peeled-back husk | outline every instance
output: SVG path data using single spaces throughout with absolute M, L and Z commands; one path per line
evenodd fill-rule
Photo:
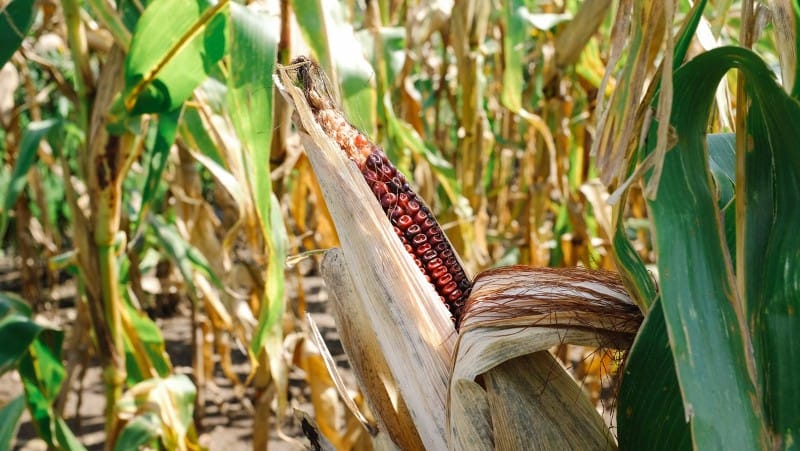
M 483 272 L 476 280 L 466 311 L 458 341 L 449 394 L 450 449 L 616 449 L 616 442 L 595 408 L 563 367 L 547 350 L 555 345 L 567 343 L 591 346 L 608 346 L 624 349 L 630 345 L 641 321 L 641 315 L 615 274 L 576 268 L 560 269 L 514 266 Z

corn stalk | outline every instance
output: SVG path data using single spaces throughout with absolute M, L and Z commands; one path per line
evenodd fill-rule
M 114 97 L 122 88 L 121 70 L 124 56 L 122 50 L 115 48 L 111 51 L 95 84 L 89 65 L 86 39 L 78 4 L 68 0 L 62 3 L 73 59 L 77 70 L 76 83 L 80 101 L 77 107 L 80 122 L 86 132 L 86 150 L 80 163 L 90 200 L 91 210 L 87 216 L 74 202 L 71 206 L 78 223 L 87 227 L 76 226 L 74 232 L 79 251 L 78 259 L 82 275 L 86 281 L 87 293 L 93 328 L 97 337 L 98 354 L 104 367 L 103 376 L 106 388 L 106 430 L 109 444 L 113 444 L 116 425 L 114 406 L 121 396 L 126 376 L 121 318 L 121 300 L 119 290 L 115 247 L 120 221 L 121 183 L 130 164 L 135 156 L 136 143 L 129 134 L 122 138 L 110 137 L 104 125 L 105 117 Z

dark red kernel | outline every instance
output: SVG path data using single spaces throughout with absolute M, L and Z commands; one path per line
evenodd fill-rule
M 430 261 L 434 259 L 440 260 L 437 255 L 439 255 L 434 251 L 431 250 L 426 252 L 420 257 L 426 262 Z
M 453 280 L 453 277 L 451 273 L 445 273 L 444 275 L 436 279 L 436 283 L 443 286 L 447 284 Z
M 433 269 L 443 265 L 442 259 L 438 258 L 434 258 L 426 263 L 426 268 L 430 270 L 434 270 Z
M 404 230 L 408 228 L 409 226 L 413 224 L 413 221 L 411 217 L 407 215 L 403 215 L 398 218 L 397 223 L 397 224 L 400 228 Z
M 384 183 L 377 182 L 372 184 L 372 190 L 376 197 L 381 198 L 382 196 L 388 192 L 387 188 L 385 183 Z
M 431 246 L 428 242 L 424 243 L 418 247 L 417 247 L 415 251 L 416 255 L 421 256 L 431 250 Z
M 442 294 L 443 293 L 450 298 L 449 295 L 451 295 L 456 289 L 457 291 L 457 284 L 454 282 L 450 282 L 441 289 Z
M 441 278 L 442 276 L 448 272 L 448 268 L 443 265 L 433 269 L 431 272 L 431 276 L 437 279 Z
M 394 193 L 388 192 L 381 197 L 381 204 L 384 209 L 395 206 L 397 198 L 397 197 Z

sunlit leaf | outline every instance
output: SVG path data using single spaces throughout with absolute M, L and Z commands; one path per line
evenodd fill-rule
M 217 148 L 207 129 L 204 126 L 203 121 L 198 109 L 189 107 L 185 109 L 179 125 L 181 136 L 191 148 L 196 149 L 220 166 L 224 165 L 223 161 Z
M 63 332 L 50 329 L 44 329 L 30 347 L 29 352 L 24 355 L 19 364 L 18 370 L 22 379 L 27 405 L 36 429 L 40 437 L 50 446 L 56 448 L 76 450 L 86 449 L 77 440 L 66 424 L 54 411 L 54 405 L 67 372 L 61 362 L 62 345 L 64 336 Z
M 208 0 L 164 0 L 151 3 L 137 23 L 130 50 L 125 61 L 125 106 L 132 114 L 147 113 L 164 113 L 175 110 L 189 97 L 194 89 L 205 79 L 212 68 L 222 57 L 225 51 L 225 28 L 227 23 L 228 1 L 212 2 Z
M 269 226 L 271 234 L 269 263 L 267 267 L 266 290 L 266 296 L 270 302 L 268 308 L 262 308 L 258 320 L 258 326 L 249 349 L 257 355 L 261 348 L 270 338 L 274 340 L 279 338 L 279 332 L 275 329 L 280 327 L 281 312 L 285 309 L 283 301 L 284 295 L 284 267 L 287 255 L 288 237 L 281 213 L 277 197 L 273 196 L 269 220 Z M 269 346 L 275 346 L 274 342 Z
M 251 174 L 257 208 L 265 222 L 269 216 L 272 189 L 271 185 L 269 151 L 272 138 L 272 127 L 273 89 L 271 76 L 275 67 L 279 25 L 277 18 L 263 15 L 239 5 L 232 5 L 232 16 L 233 22 L 230 32 L 231 68 L 228 83 L 228 96 L 232 119 L 241 142 L 246 150 L 252 165 Z M 265 230 L 267 236 L 270 231 Z
M 527 39 L 526 16 L 530 16 L 523 0 L 510 0 L 503 9 L 504 17 L 503 52 L 504 61 L 503 80 L 503 87 L 501 97 L 504 106 L 517 113 L 522 107 L 522 90 L 524 86 L 522 61 L 523 55 L 522 47 Z
M 47 328 L 36 323 L 30 317 L 30 308 L 20 300 L 11 295 L 0 293 L 0 341 L 4 344 L 0 353 L 0 374 L 16 364 L 23 383 L 25 394 L 14 400 L 0 412 L 0 445 L 9 443 L 16 428 L 21 408 L 18 404 L 21 400 L 28 408 L 38 433 L 50 447 L 74 450 L 85 449 L 77 440 L 66 424 L 53 410 L 53 405 L 59 394 L 66 372 L 61 362 L 61 353 L 64 334 L 60 331 Z
M 311 47 L 314 56 L 331 79 L 333 91 L 339 95 L 344 110 L 354 125 L 369 136 L 374 136 L 376 124 L 376 96 L 374 84 L 375 75 L 369 63 L 364 56 L 361 46 L 356 38 L 352 25 L 345 19 L 343 6 L 331 0 L 292 0 L 292 6 L 302 33 Z
M 125 346 L 127 377 L 128 384 L 133 385 L 154 376 L 167 377 L 172 370 L 172 365 L 166 352 L 164 339 L 158 326 L 143 312 L 133 307 L 128 296 L 123 294 L 125 310 L 122 314 L 125 325 Z
M 196 394 L 195 386 L 186 375 L 173 375 L 166 378 L 155 378 L 145 380 L 128 389 L 117 403 L 116 410 L 121 418 L 130 420 L 133 425 L 124 436 L 127 443 L 147 443 L 155 438 L 156 434 L 165 448 L 181 450 L 194 449 L 197 445 L 189 433 L 192 427 L 192 419 Z
M 118 438 L 115 447 L 115 451 L 123 451 L 136 449 L 140 449 L 145 446 L 153 448 L 157 448 L 157 442 L 162 434 L 163 425 L 159 417 L 153 412 L 146 412 L 135 417 L 127 423 Z

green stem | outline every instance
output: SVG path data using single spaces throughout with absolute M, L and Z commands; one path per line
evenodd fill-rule
M 76 88 L 79 100 L 77 107 L 79 119 L 79 125 L 83 130 L 87 130 L 89 114 L 90 91 L 92 90 L 93 82 L 93 76 L 89 62 L 87 41 L 85 33 L 80 17 L 80 7 L 77 0 L 62 0 L 62 5 L 65 23 L 67 30 L 67 39 L 71 55 L 75 65 L 77 74 L 75 78 Z
M 104 369 L 104 378 L 106 394 L 106 419 L 107 443 L 113 444 L 115 440 L 110 436 L 116 432 L 115 405 L 121 397 L 124 383 L 127 378 L 124 359 L 124 343 L 122 333 L 122 325 L 120 307 L 120 300 L 118 288 L 118 277 L 116 261 L 113 245 L 96 243 L 97 247 L 100 273 L 101 290 L 104 309 L 104 317 L 113 345 L 113 350 L 108 363 Z

